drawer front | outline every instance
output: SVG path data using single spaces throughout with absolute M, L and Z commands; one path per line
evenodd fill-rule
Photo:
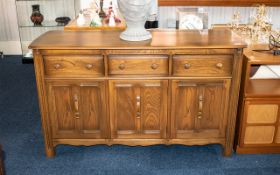
M 103 76 L 104 74 L 104 68 L 103 57 L 98 55 L 92 56 L 86 56 L 82 55 L 84 56 L 46 56 L 44 57 L 45 69 L 45 73 L 47 76 L 56 77 L 73 77 L 77 76 L 81 77 L 94 76 Z
M 109 74 L 114 75 L 168 75 L 168 56 L 156 55 L 112 55 L 110 56 L 109 57 Z
M 233 56 L 231 55 L 177 55 L 173 57 L 173 75 L 176 76 L 192 76 L 196 77 L 203 76 L 231 76 L 232 72 Z

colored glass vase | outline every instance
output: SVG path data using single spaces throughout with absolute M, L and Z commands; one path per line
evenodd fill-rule
M 34 23 L 34 26 L 41 26 L 44 19 L 44 17 L 41 13 L 40 10 L 40 6 L 38 5 L 32 5 L 32 14 L 30 18 L 33 23 Z

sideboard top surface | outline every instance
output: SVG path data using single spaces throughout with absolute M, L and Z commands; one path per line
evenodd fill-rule
M 119 39 L 120 31 L 51 31 L 47 32 L 36 39 L 32 42 L 29 48 L 34 49 L 180 49 L 203 48 L 223 48 L 227 49 L 236 48 L 246 48 L 246 43 L 240 37 L 230 31 L 225 29 L 226 30 L 153 30 L 151 31 L 153 38 L 150 40 L 138 42 L 130 42 Z

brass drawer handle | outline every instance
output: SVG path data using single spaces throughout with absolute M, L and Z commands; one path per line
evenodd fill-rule
M 86 64 L 86 68 L 89 70 L 93 68 L 93 64 Z
M 125 68 L 125 63 L 124 65 L 123 63 L 119 65 L 119 69 L 122 70 L 126 69 Z
M 184 65 L 185 70 L 186 69 L 190 69 L 191 68 L 191 64 L 187 63 Z
M 57 64 L 59 63 L 55 64 L 54 63 L 54 67 L 56 70 L 61 68 L 61 64 Z
M 217 63 L 216 66 L 218 69 L 222 69 L 223 68 L 223 64 L 221 63 Z
M 155 63 L 154 62 L 151 66 L 152 69 L 155 70 L 159 67 L 159 65 Z

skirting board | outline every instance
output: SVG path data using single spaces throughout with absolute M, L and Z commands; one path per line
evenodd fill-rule
M 22 53 L 20 42 L 21 41 L 0 41 L 0 51 L 4 53 L 4 55 L 21 55 Z

